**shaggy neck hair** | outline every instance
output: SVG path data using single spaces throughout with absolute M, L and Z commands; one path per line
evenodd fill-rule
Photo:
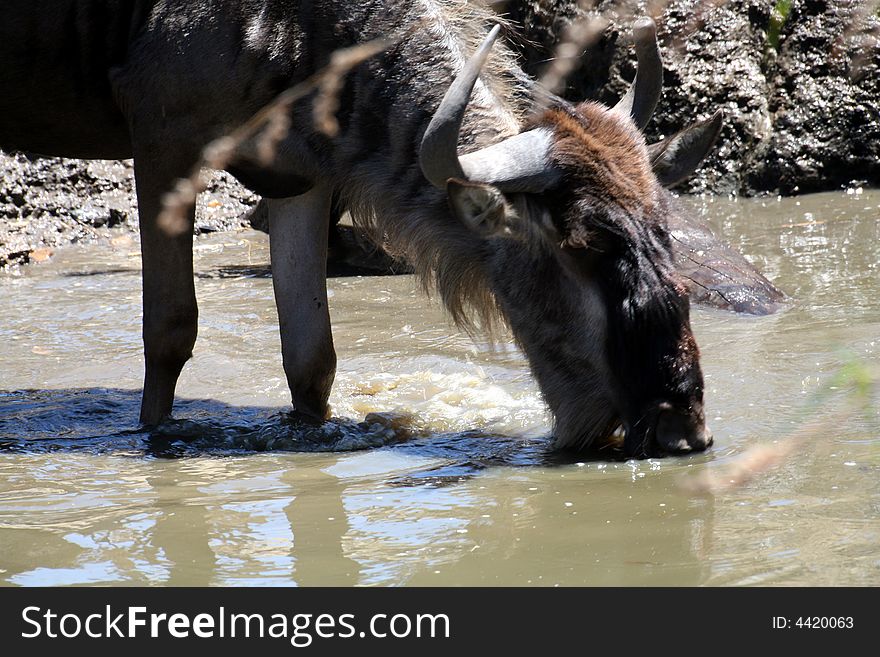
M 492 329 L 500 315 L 484 270 L 486 244 L 453 217 L 445 191 L 433 188 L 423 175 L 417 161 L 421 137 L 452 81 L 498 18 L 484 9 L 453 0 L 420 0 L 399 5 L 395 14 L 375 17 L 358 27 L 363 39 L 379 33 L 408 35 L 384 54 L 363 64 L 350 75 L 342 94 L 341 131 L 333 146 L 333 159 L 324 169 L 333 173 L 342 204 L 349 209 L 356 225 L 367 230 L 375 242 L 412 265 L 427 291 L 437 293 L 456 324 L 470 333 Z M 530 107 L 532 81 L 517 67 L 513 53 L 497 43 L 471 97 L 460 137 L 461 151 L 476 150 L 519 132 Z

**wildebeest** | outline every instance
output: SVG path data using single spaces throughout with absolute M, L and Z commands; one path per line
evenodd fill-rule
M 711 145 L 721 123 L 718 115 L 650 147 L 640 133 L 659 97 L 662 73 L 653 22 L 645 20 L 635 26 L 639 71 L 628 94 L 613 109 L 590 102 L 575 106 L 539 91 L 499 43 L 489 55 L 499 30 L 485 10 L 449 0 L 325 0 L 306 4 L 284 0 L 7 0 L 0 29 L 0 147 L 81 158 L 134 158 L 143 262 L 145 377 L 140 420 L 150 426 L 170 415 L 177 378 L 194 345 L 198 325 L 191 252 L 193 212 L 188 213 L 189 230 L 171 236 L 158 225 L 162 194 L 192 169 L 204 144 L 241 124 L 284 89 L 309 77 L 327 62 L 334 50 L 389 34 L 405 35 L 384 52 L 351 71 L 339 95 L 338 134 L 332 138 L 314 130 L 309 101 L 291 109 L 291 127 L 269 168 L 261 165 L 252 149 L 243 148 L 227 169 L 269 201 L 270 248 L 285 370 L 296 412 L 309 419 L 324 420 L 336 365 L 327 304 L 325 268 L 331 198 L 337 196 L 359 224 L 382 233 L 438 294 L 456 322 L 469 329 L 502 318 L 523 350 L 555 419 L 555 445 L 581 449 L 624 426 L 626 454 L 639 456 L 704 449 L 712 442 L 703 415 L 703 381 L 685 288 L 673 267 L 668 222 L 674 203 L 663 187 L 691 173 Z M 544 110 L 533 112 L 540 96 Z

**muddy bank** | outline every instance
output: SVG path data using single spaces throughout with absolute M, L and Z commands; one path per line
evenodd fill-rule
M 664 93 L 647 131 L 650 141 L 673 133 L 697 118 L 706 118 L 719 108 L 725 112 L 725 124 L 717 146 L 694 177 L 680 186 L 683 191 L 753 195 L 764 192 L 790 194 L 839 189 L 843 186 L 880 185 L 880 22 L 876 0 L 791 0 L 787 13 L 774 12 L 774 5 L 785 10 L 786 3 L 767 0 L 674 0 L 656 12 L 664 64 Z M 495 5 L 511 19 L 525 38 L 519 43 L 527 72 L 539 76 L 572 19 L 602 16 L 612 24 L 584 54 L 581 65 L 569 79 L 565 95 L 572 100 L 593 99 L 614 104 L 636 72 L 633 52 L 624 48 L 633 16 L 644 12 L 643 3 L 603 0 L 591 11 L 579 8 L 578 0 L 513 0 Z
M 0 267 L 48 258 L 53 249 L 62 245 L 108 240 L 137 233 L 137 200 L 134 192 L 133 169 L 130 161 L 89 161 L 55 158 L 30 158 L 22 154 L 8 154 L 0 152 Z M 207 191 L 199 196 L 195 232 L 202 233 L 239 229 L 249 226 L 247 212 L 260 199 L 225 173 L 219 172 L 212 175 Z

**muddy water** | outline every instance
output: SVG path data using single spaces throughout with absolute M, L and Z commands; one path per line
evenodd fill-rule
M 880 425 L 876 392 L 860 399 L 853 391 L 846 373 L 877 375 L 880 349 L 880 193 L 865 191 L 788 200 L 696 201 L 702 212 L 794 298 L 776 317 L 756 318 L 696 309 L 693 320 L 703 352 L 709 418 L 717 443 L 708 454 L 664 460 L 560 462 L 546 452 L 549 420 L 523 358 L 513 348 L 476 343 L 457 333 L 409 277 L 330 279 L 331 305 L 340 367 L 331 403 L 338 419 L 318 431 L 298 426 L 282 413 L 288 399 L 281 367 L 265 236 L 253 233 L 219 234 L 196 241 L 197 288 L 201 306 L 200 340 L 179 385 L 178 421 L 148 435 L 136 427 L 141 372 L 139 263 L 136 243 L 62 250 L 51 261 L 0 277 L 0 582 L 10 585 L 130 584 L 607 585 L 880 584 Z M 722 478 L 757 446 L 783 444 L 796 439 L 796 448 L 780 463 L 739 487 L 696 490 L 688 484 L 706 474 Z

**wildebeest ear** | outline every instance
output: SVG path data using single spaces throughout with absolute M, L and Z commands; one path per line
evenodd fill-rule
M 709 120 L 699 122 L 664 140 L 649 146 L 648 150 L 653 170 L 658 179 L 664 186 L 669 187 L 689 177 L 696 169 L 714 144 L 722 126 L 722 113 L 719 109 Z
M 448 180 L 446 187 L 450 206 L 456 217 L 472 230 L 485 237 L 509 234 L 510 230 L 507 204 L 501 191 L 491 185 L 460 180 L 453 178 Z

